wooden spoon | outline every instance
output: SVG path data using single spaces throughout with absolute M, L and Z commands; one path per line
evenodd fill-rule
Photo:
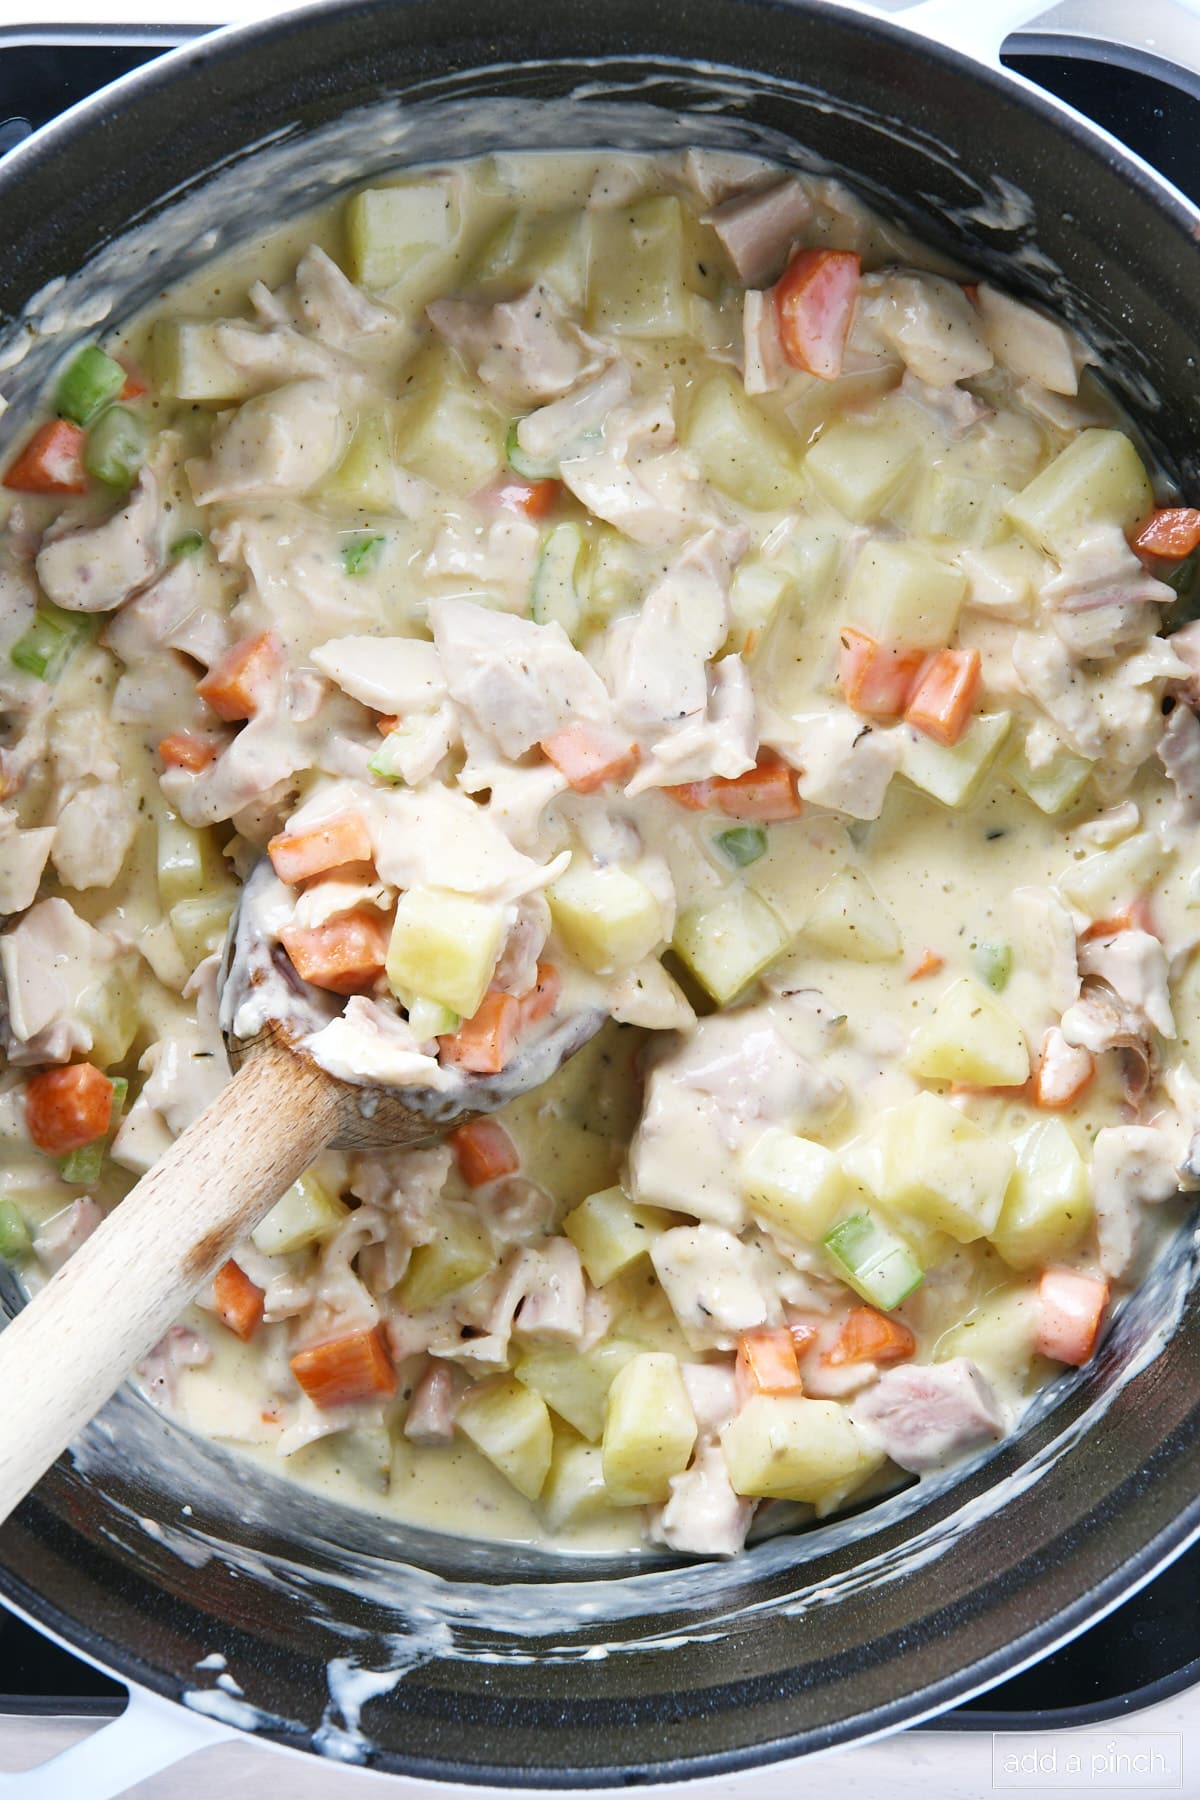
M 222 1017 L 234 1078 L 0 1335 L 0 1523 L 156 1343 L 242 1239 L 325 1147 L 383 1150 L 428 1142 L 541 1082 L 597 1031 L 605 1015 L 593 1010 L 568 1018 L 498 1077 L 461 1076 L 449 1090 L 362 1087 L 329 1075 L 299 1046 L 306 1026 L 329 1017 L 330 999 L 303 987 L 280 951 L 261 936 L 253 902 L 272 880 L 269 866 L 252 872 L 231 928 L 222 975 Z M 232 1026 L 250 1020 L 258 1027 L 252 1037 L 240 1038 Z

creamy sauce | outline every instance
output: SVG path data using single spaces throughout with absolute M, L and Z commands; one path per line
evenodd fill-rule
M 309 215 L 166 292 L 103 348 L 144 374 L 149 459 L 126 502 L 93 485 L 73 509 L 24 494 L 11 504 L 0 590 L 0 705 L 8 710 L 0 874 L 9 1073 L 0 1084 L 1 1192 L 36 1234 L 31 1287 L 89 1231 L 226 1078 L 215 993 L 218 954 L 238 886 L 270 843 L 276 868 L 255 906 L 271 981 L 225 1009 L 240 1035 L 286 1014 L 333 1073 L 429 1097 L 485 1082 L 487 1105 L 556 1056 L 573 1021 L 603 1009 L 613 1020 L 544 1086 L 497 1113 L 518 1169 L 472 1186 L 448 1149 L 377 1159 L 327 1154 L 234 1260 L 266 1308 L 247 1343 L 226 1328 L 221 1291 L 208 1292 L 142 1371 L 148 1391 L 185 1423 L 336 1497 L 438 1530 L 617 1551 L 649 1538 L 700 1554 L 736 1551 L 758 1500 L 831 1510 L 993 1443 L 1081 1341 L 1056 1314 L 1055 1267 L 1080 1306 L 1139 1278 L 1169 1216 L 1159 1203 L 1196 1180 L 1192 830 L 1200 805 L 1195 649 L 1157 637 L 1174 567 L 1127 548 L 1154 497 L 1077 340 L 1049 318 L 955 279 L 834 184 L 711 152 L 677 157 L 509 155 L 415 177 L 407 212 L 381 225 L 393 188 Z M 132 1085 L 99 1174 L 62 1180 L 30 1137 L 24 1084 L 45 1067 L 82 1060 Z M 829 341 L 770 293 L 796 245 L 857 255 L 849 340 L 818 379 Z M 40 588 L 72 616 L 103 615 L 51 686 L 23 658 Z M 376 1389 L 306 1388 L 305 1357 L 350 1340 L 375 1344 Z M 926 723 L 933 658 L 974 686 L 963 716 Z M 350 819 L 361 849 L 307 864 L 313 840 Z M 378 957 L 346 978 L 348 917 Z M 287 953 L 318 985 L 282 979 Z

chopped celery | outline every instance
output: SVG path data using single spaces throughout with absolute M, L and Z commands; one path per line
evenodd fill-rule
M 125 369 L 94 344 L 86 347 L 74 358 L 62 376 L 57 389 L 56 403 L 59 413 L 84 427 L 121 392 L 127 378 Z
M 417 996 L 411 1002 L 408 1009 L 408 1023 L 415 1037 L 423 1043 L 440 1036 L 453 1034 L 459 1026 L 461 1016 L 439 1002 Z
M 129 1082 L 122 1077 L 112 1080 L 112 1096 L 108 1127 L 104 1133 L 91 1143 L 69 1154 L 61 1163 L 62 1178 L 69 1183 L 77 1185 L 90 1185 L 98 1180 L 102 1170 L 108 1142 L 127 1098 Z
M 171 558 L 177 560 L 199 552 L 203 547 L 205 541 L 202 532 L 193 529 L 183 533 L 169 545 L 169 554 Z
M 822 1240 L 843 1279 L 868 1302 L 884 1311 L 892 1310 L 923 1281 L 923 1273 L 905 1242 L 889 1230 L 873 1214 L 863 1211 L 841 1221 Z
M 736 867 L 745 867 L 755 862 L 765 854 L 768 845 L 767 832 L 760 826 L 751 825 L 731 828 L 718 834 L 715 841 L 724 856 Z
M 539 480 L 557 478 L 561 472 L 557 460 L 550 461 L 532 456 L 521 447 L 518 436 L 520 419 L 513 419 L 506 434 L 504 450 L 506 461 L 514 473 L 526 480 Z
M 358 575 L 377 562 L 381 547 L 385 541 L 383 534 L 376 533 L 356 539 L 342 548 L 341 556 L 345 572 L 349 575 Z
M 976 947 L 974 955 L 975 966 L 986 983 L 995 992 L 1002 992 L 1010 978 L 1013 958 L 1011 945 L 1006 943 L 984 942 Z
M 583 538 L 579 527 L 571 522 L 554 526 L 545 537 L 533 579 L 530 616 L 539 624 L 558 623 L 571 639 L 578 631 L 582 610 L 577 574 L 583 549 Z
M 89 432 L 84 451 L 84 466 L 90 474 L 110 487 L 124 491 L 131 487 L 146 459 L 148 444 L 146 429 L 140 419 L 126 408 L 113 405 L 104 412 Z
M 403 747 L 401 743 L 392 741 L 400 738 L 399 730 L 388 734 L 368 762 L 369 771 L 382 779 L 401 784 L 404 779 L 396 760 Z
M 92 633 L 93 621 L 90 617 L 70 613 L 44 601 L 37 610 L 33 623 L 11 648 L 10 659 L 14 666 L 49 683 L 55 682 L 61 674 L 73 652 Z
M 0 1200 L 0 1257 L 10 1262 L 25 1259 L 32 1253 L 32 1242 L 30 1233 L 22 1215 L 11 1200 Z

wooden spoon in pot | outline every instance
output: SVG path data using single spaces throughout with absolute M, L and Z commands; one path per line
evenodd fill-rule
M 259 865 L 244 887 L 231 929 L 221 979 L 222 1022 L 235 1077 L 0 1335 L 0 1523 L 161 1337 L 249 1231 L 326 1146 L 365 1151 L 400 1148 L 436 1139 L 470 1119 L 543 1082 L 598 1029 L 605 1015 L 593 1009 L 567 1017 L 496 1077 L 459 1075 L 444 1089 L 365 1087 L 329 1075 L 301 1046 L 301 1039 L 341 1009 L 300 982 L 278 946 L 265 936 L 255 902 L 274 880 L 268 865 Z

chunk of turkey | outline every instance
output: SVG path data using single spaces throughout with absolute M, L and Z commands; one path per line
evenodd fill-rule
M 572 719 L 608 720 L 612 709 L 605 687 L 587 659 L 574 648 L 558 622 L 541 625 L 459 599 L 431 600 L 427 613 L 451 695 L 506 757 L 517 758 Z
M 493 304 L 456 299 L 436 300 L 425 309 L 438 334 L 474 366 L 480 380 L 504 402 L 514 407 L 538 405 L 558 398 L 599 369 L 608 353 L 606 345 L 577 328 L 566 316 L 555 292 L 537 283 L 517 298 Z
M 885 1370 L 878 1381 L 852 1403 L 851 1416 L 874 1435 L 894 1462 L 912 1473 L 926 1473 L 1003 1436 L 1008 1426 L 1004 1410 L 981 1371 L 969 1359 L 958 1357 L 933 1365 L 911 1365 Z
M 99 524 L 74 524 L 77 515 L 70 510 L 46 533 L 36 560 L 38 579 L 47 597 L 65 610 L 87 613 L 114 611 L 154 576 L 164 561 L 164 533 L 158 479 L 148 466 L 141 473 L 127 502 Z
M 766 287 L 781 275 L 793 243 L 811 216 L 813 205 L 803 184 L 794 176 L 787 176 L 723 200 L 706 217 L 727 252 L 743 285 L 754 290 Z
M 196 504 L 304 493 L 335 465 L 344 443 L 344 422 L 338 398 L 329 382 L 319 379 L 298 380 L 250 399 L 219 423 L 208 458 L 192 460 L 187 467 Z

